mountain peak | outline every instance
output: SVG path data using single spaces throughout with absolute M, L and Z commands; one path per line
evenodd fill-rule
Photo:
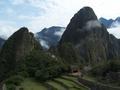
M 73 59 L 73 63 L 75 59 L 73 58 L 71 57 L 75 57 L 76 58 L 82 62 L 84 62 L 86 61 L 90 63 L 94 63 L 94 64 L 101 61 L 111 59 L 118 58 L 119 56 L 120 51 L 119 48 L 119 42 L 117 42 L 118 40 L 114 37 L 110 36 L 105 27 L 105 26 L 98 21 L 97 17 L 94 12 L 92 8 L 88 7 L 83 7 L 85 8 L 80 9 L 80 11 L 75 14 L 68 25 L 64 33 L 63 34 L 58 46 L 59 48 L 60 56 L 64 58 L 67 60 L 71 59 L 71 62 Z M 70 48 L 71 50 L 71 52 L 69 50 L 71 58 L 68 58 L 68 54 L 64 54 L 63 52 L 68 53 L 68 51 Z M 73 54 L 73 56 L 71 54 L 72 52 Z M 113 49 L 110 48 L 113 47 Z M 75 52 L 76 54 L 76 55 L 74 54 Z M 69 49 L 67 48 L 69 47 Z
M 27 32 L 28 34 L 29 31 L 27 27 L 22 27 L 16 32 Z
M 97 17 L 94 12 L 92 8 L 88 7 L 84 7 L 78 11 L 72 18 L 65 31 L 63 35 L 62 34 L 62 38 L 60 42 L 60 43 L 66 41 L 70 41 L 77 42 L 81 36 L 82 39 L 82 35 L 85 36 L 86 35 L 85 31 L 88 30 L 93 30 L 93 28 L 99 28 L 100 27 L 101 29 L 101 25 L 98 21 Z M 85 33 L 80 36 L 79 34 L 82 34 L 80 33 Z
M 72 22 L 79 26 L 79 28 L 83 28 L 81 27 L 84 26 L 88 21 L 93 20 L 97 20 L 97 17 L 94 12 L 92 8 L 88 7 L 84 7 L 78 11 L 71 20 L 71 22 Z
M 25 57 L 33 50 L 38 49 L 36 50 L 42 49 L 39 43 L 40 42 L 37 42 L 32 33 L 28 31 L 30 30 L 26 29 L 28 28 L 22 27 L 7 39 L 2 48 L 0 54 L 1 62 L 0 60 L 0 65 L 3 65 L 1 66 L 0 67 L 0 71 L 3 70 L 2 73 L 1 77 L 2 75 L 2 77 L 5 76 L 3 72 L 14 71 L 16 69 L 18 62 L 22 62 L 23 59 L 24 61 L 24 57 Z M 0 81 L 2 79 L 4 79 L 0 77 Z M 2 63 L 3 61 L 4 63 L 4 64 Z
M 33 36 L 34 35 L 30 32 L 29 31 L 26 27 L 23 27 L 21 28 L 8 38 L 4 44 L 2 49 L 0 53 L 0 57 L 4 59 L 10 61 L 8 60 L 13 60 L 14 57 L 14 61 L 18 61 L 24 59 L 22 58 L 34 49 L 37 48 L 41 49 L 39 48 L 41 48 L 39 44 L 35 39 Z M 9 55 L 12 54 L 14 55 Z M 6 53 L 7 51 L 7 55 Z
M 19 33 L 29 33 L 29 31 L 27 27 L 22 27 L 16 32 Z
M 80 9 L 77 14 L 81 15 L 79 16 L 83 15 L 84 15 L 84 17 L 88 18 L 91 19 L 95 19 L 96 21 L 97 17 L 94 12 L 92 8 L 90 7 L 84 7 Z M 89 17 L 87 17 L 87 16 L 88 16 Z M 82 17 L 83 17 L 83 16 L 82 16 Z
M 61 37 L 61 36 L 63 33 L 65 29 L 65 27 L 55 26 L 51 26 L 53 27 L 45 28 L 40 32 L 37 33 L 37 38 L 40 42 L 43 47 L 43 48 L 48 49 L 49 47 L 53 47 L 57 45 Z

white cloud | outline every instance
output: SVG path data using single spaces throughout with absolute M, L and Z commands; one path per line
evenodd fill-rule
M 0 21 L 0 37 L 1 37 L 5 39 L 6 39 L 16 31 L 17 29 L 13 24 L 13 22 L 10 22 Z
M 100 17 L 102 16 L 106 18 L 114 18 L 120 15 L 120 4 L 119 6 L 120 1 L 116 0 L 8 0 L 13 4 L 7 7 L 10 7 L 15 6 L 21 10 L 21 7 L 19 6 L 23 5 L 25 8 L 28 7 L 30 12 L 31 8 L 38 9 L 38 11 L 37 12 L 40 13 L 43 11 L 45 12 L 41 15 L 38 15 L 32 16 L 28 14 L 24 14 L 20 13 L 19 14 L 15 14 L 13 19 L 17 17 L 18 17 L 19 20 L 16 20 L 15 23 L 20 24 L 26 26 L 33 32 L 37 32 L 46 27 L 55 26 L 61 26 L 66 27 L 70 20 L 77 11 L 81 8 L 85 6 L 89 6 L 93 8 L 98 17 Z M 4 25 L 3 23 L 3 26 L 6 26 L 15 27 L 9 24 Z M 8 10 L 8 13 L 12 13 L 13 12 L 12 10 Z M 23 13 L 28 11 L 24 11 L 24 9 L 22 9 L 23 11 Z M 14 10 L 14 12 L 18 12 L 16 11 Z M 32 13 L 36 13 L 36 12 L 32 12 Z M 20 28 L 19 26 L 16 27 Z M 23 23 L 25 23 L 25 24 L 21 24 Z
M 46 10 L 51 7 L 55 5 L 54 2 L 54 0 L 9 0 L 11 1 L 13 5 L 23 5 L 24 4 L 29 5 L 33 7 L 40 8 Z
M 118 27 L 120 27 L 120 22 L 116 21 L 112 23 L 111 28 Z
M 65 29 L 66 28 L 62 29 L 61 30 L 54 33 L 56 35 L 61 37 L 65 30 Z
M 49 49 L 49 46 L 47 42 L 41 39 L 40 38 L 40 42 L 41 46 L 47 49 Z
M 101 25 L 99 21 L 97 20 L 91 20 L 87 22 L 85 26 L 85 29 L 86 27 L 88 31 L 90 29 L 91 31 L 92 28 L 101 27 Z
M 32 30 L 34 31 L 32 32 L 36 32 L 39 31 L 45 27 L 48 27 L 56 25 L 57 26 L 61 26 L 66 27 L 70 20 L 77 11 L 84 6 L 91 6 L 95 11 L 98 16 L 98 17 L 103 16 L 107 16 L 109 13 L 109 17 L 111 15 L 110 12 L 111 12 L 110 9 L 112 7 L 111 11 L 112 9 L 116 8 L 115 7 L 113 8 L 111 5 L 112 4 L 117 4 L 113 2 L 110 2 L 110 0 L 108 5 L 108 1 L 108 0 L 107 1 L 103 0 L 97 1 L 99 0 L 90 0 L 92 1 L 84 0 L 27 0 L 32 6 L 37 7 L 41 10 L 42 9 L 46 12 L 41 16 L 34 16 L 36 17 L 26 16 L 25 17 L 23 16 L 22 18 L 26 18 L 27 21 L 29 18 L 30 22 L 26 24 L 28 25 L 27 26 Z M 101 7 L 101 5 L 103 6 L 105 7 Z M 119 6 L 115 6 L 117 7 Z M 95 3 L 97 4 L 94 4 Z M 115 11 L 116 13 L 116 10 Z
M 118 27 L 114 27 L 109 29 L 108 30 L 109 33 L 114 35 L 115 37 L 120 39 L 120 24 L 118 25 L 116 26 Z

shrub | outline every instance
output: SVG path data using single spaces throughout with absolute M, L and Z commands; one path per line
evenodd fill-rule
M 24 78 L 18 75 L 14 75 L 16 76 L 13 76 L 9 78 L 5 81 L 6 85 L 14 85 L 18 86 L 23 82 Z
M 60 62 L 62 61 L 56 58 L 53 58 L 51 55 L 51 54 L 35 50 L 33 51 L 26 57 L 25 62 L 26 71 L 28 72 L 30 77 L 36 78 L 37 80 L 42 81 L 49 79 L 51 79 L 58 76 L 59 75 L 60 75 L 64 72 L 66 67 L 65 66 L 63 63 Z
M 46 80 L 49 79 L 49 73 L 45 70 L 37 70 L 35 74 L 35 76 L 36 80 L 41 81 L 41 82 Z
M 22 72 L 18 72 L 17 74 L 23 77 L 29 77 L 29 74 L 25 71 L 20 71 Z
M 16 90 L 16 86 L 12 84 L 8 84 L 10 85 L 7 85 L 7 90 Z
M 115 60 L 113 61 L 109 61 L 102 63 L 97 66 L 93 67 L 91 71 L 90 72 L 91 75 L 97 78 L 98 81 L 105 83 L 110 83 L 119 84 L 120 76 L 119 69 L 120 71 L 120 61 Z

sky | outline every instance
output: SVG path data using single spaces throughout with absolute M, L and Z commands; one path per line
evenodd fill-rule
M 92 7 L 98 17 L 98 18 L 103 17 L 104 17 L 107 19 L 111 18 L 115 19 L 116 17 L 120 16 L 120 0 L 0 0 L 0 36 L 4 38 L 8 38 L 11 34 L 23 26 L 28 27 L 29 30 L 34 33 L 41 31 L 42 29 L 46 27 L 47 28 L 53 26 L 59 26 L 66 27 L 73 16 L 78 11 L 83 7 L 85 6 L 89 6 Z M 120 33 L 120 30 L 119 31 Z

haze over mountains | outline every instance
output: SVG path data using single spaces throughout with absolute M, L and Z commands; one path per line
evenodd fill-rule
M 51 45 L 53 47 L 57 45 L 62 35 L 65 30 L 65 27 L 56 26 L 52 26 L 48 28 L 45 28 L 39 32 L 35 33 L 35 38 L 36 36 L 37 40 L 39 40 L 42 46 L 46 49 L 48 49 Z M 99 22 L 103 24 L 107 29 L 109 33 L 113 34 L 115 37 L 120 38 L 120 32 L 119 34 L 120 26 L 120 17 L 118 17 L 115 19 L 107 19 L 103 17 L 102 16 L 99 20 Z M 0 48 L 2 46 L 5 40 L 6 39 L 0 38 Z
M 62 35 L 65 30 L 65 28 L 64 27 L 54 26 L 49 28 L 45 28 L 40 32 L 36 33 L 36 37 L 40 42 L 43 47 L 48 49 L 50 46 L 54 46 L 53 47 L 57 45 Z
M 55 26 L 52 27 L 43 29 L 41 32 L 38 32 L 36 37 L 41 41 L 41 45 L 46 48 L 49 48 L 51 45 L 52 47 L 57 45 L 62 35 L 65 30 L 65 27 Z M 120 33 L 118 33 L 120 28 L 119 25 L 120 27 L 120 19 L 118 16 L 115 20 L 111 19 L 108 20 L 102 17 L 99 19 L 99 22 L 103 24 L 107 29 L 109 33 L 113 34 L 115 37 L 120 38 Z
M 118 26 L 119 25 L 120 27 L 120 17 L 118 17 L 115 19 L 106 19 L 102 17 L 99 19 L 100 22 L 104 24 L 107 28 L 114 28 Z
M 100 22 L 104 24 L 107 28 L 108 32 L 114 35 L 115 37 L 120 38 L 120 17 L 118 17 L 115 19 L 109 19 L 109 20 L 102 17 L 102 18 L 99 19 Z

